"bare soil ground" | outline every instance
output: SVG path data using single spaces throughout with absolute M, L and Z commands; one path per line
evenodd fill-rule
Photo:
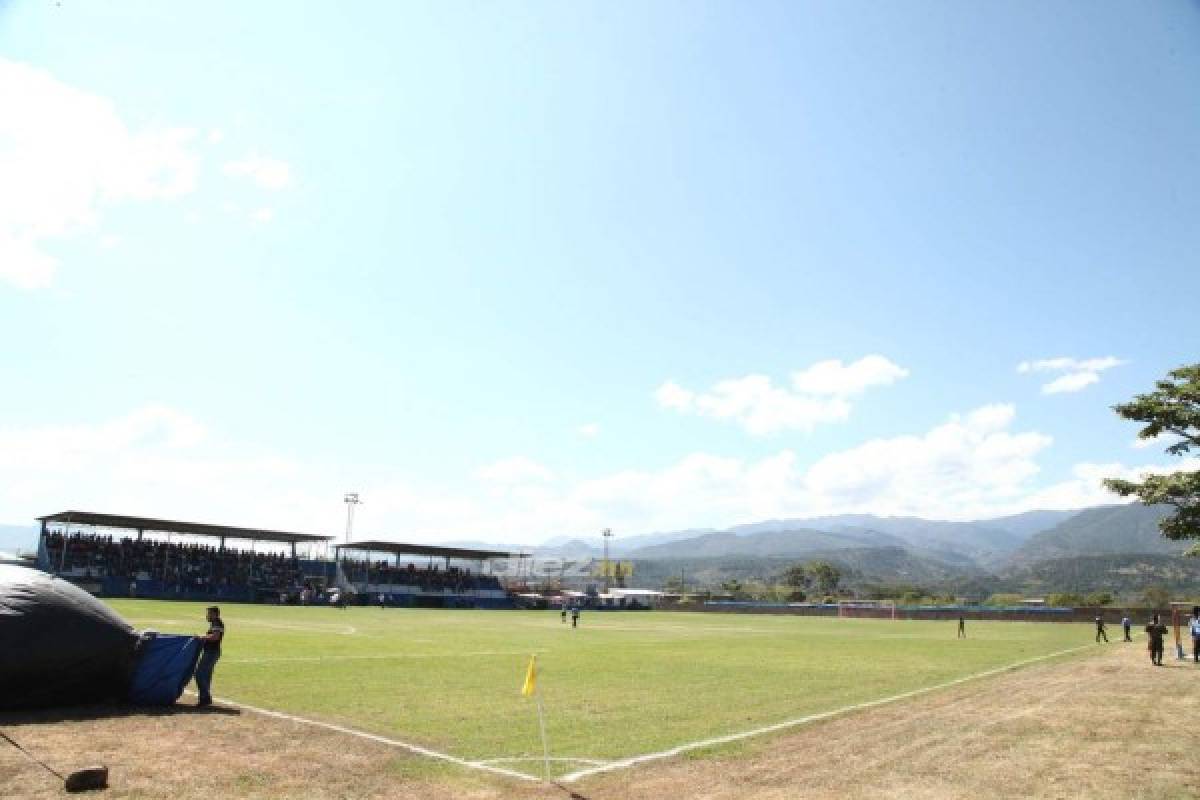
M 1041 665 L 718 750 L 591 777 L 562 788 L 535 785 L 446 766 L 353 737 L 247 713 L 175 711 L 152 714 L 127 714 L 107 707 L 27 715 L 0 715 L 0 727 L 61 772 L 99 762 L 113 771 L 106 797 L 211 800 L 222 798 L 314 798 L 543 799 L 678 798 L 791 800 L 798 798 L 1188 798 L 1200 796 L 1200 771 L 1195 760 L 1200 734 L 1193 722 L 1200 710 L 1200 665 L 1169 660 L 1163 668 L 1151 667 L 1143 645 L 1113 643 L 1094 656 Z M 0 798 L 62 797 L 61 784 L 5 744 L 0 751 Z

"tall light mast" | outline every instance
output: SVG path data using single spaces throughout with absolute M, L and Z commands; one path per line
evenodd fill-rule
M 605 593 L 608 594 L 611 587 L 611 578 L 612 572 L 609 559 L 609 542 L 613 535 L 611 528 L 605 528 L 602 532 L 604 552 L 604 565 Z
M 345 540 L 345 544 L 349 544 L 351 540 L 354 511 L 355 507 L 361 503 L 358 492 L 348 492 L 344 494 L 344 501 L 347 507 L 347 518 Z

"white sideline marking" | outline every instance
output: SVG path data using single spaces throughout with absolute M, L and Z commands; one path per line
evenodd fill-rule
M 593 765 L 603 765 L 609 763 L 605 761 L 600 760 L 576 757 L 550 757 L 548 760 L 542 757 L 533 756 L 529 757 L 510 757 L 489 759 L 476 761 L 471 763 L 482 765 L 501 763 L 524 762 L 543 762 L 546 760 L 553 762 L 558 762 L 581 763 Z
M 559 777 L 560 782 L 572 782 L 591 775 L 627 768 L 650 761 L 673 757 L 689 751 L 746 739 L 890 703 L 943 689 L 977 679 L 1005 672 L 1036 662 L 1094 647 L 1089 644 L 1031 658 L 930 686 L 920 688 L 891 696 L 814 714 L 746 731 L 683 744 L 666 750 L 613 761 L 606 764 L 576 771 Z
M 467 768 L 479 770 L 531 782 L 542 782 L 539 778 L 530 775 L 481 762 L 473 762 L 431 749 L 335 724 L 306 718 L 236 702 L 225 698 L 214 698 L 218 703 L 258 714 L 308 725 L 380 743 L 419 755 L 443 761 Z
M 548 650 L 535 650 L 533 651 L 474 651 L 447 653 L 415 653 L 364 655 L 335 655 L 231 659 L 224 662 L 231 664 L 264 664 L 284 662 L 311 662 L 334 661 L 367 660 L 419 659 L 424 658 L 454 658 L 468 656 L 527 656 L 532 653 L 541 654 L 549 652 Z
M 238 619 L 237 624 L 246 624 L 277 629 L 319 633 L 332 633 L 342 635 L 354 635 L 358 632 L 356 626 L 339 624 L 296 624 L 278 623 L 249 619 Z

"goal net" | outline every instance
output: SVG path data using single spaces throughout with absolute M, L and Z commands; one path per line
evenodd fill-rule
M 859 600 L 838 602 L 838 617 L 843 618 L 857 618 L 896 619 L 896 606 L 894 601 L 890 600 L 881 601 Z

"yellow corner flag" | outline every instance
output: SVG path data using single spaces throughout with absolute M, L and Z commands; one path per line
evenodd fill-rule
M 536 655 L 532 655 L 529 662 L 524 683 L 520 693 L 526 697 L 532 696 L 535 692 L 537 680 Z

